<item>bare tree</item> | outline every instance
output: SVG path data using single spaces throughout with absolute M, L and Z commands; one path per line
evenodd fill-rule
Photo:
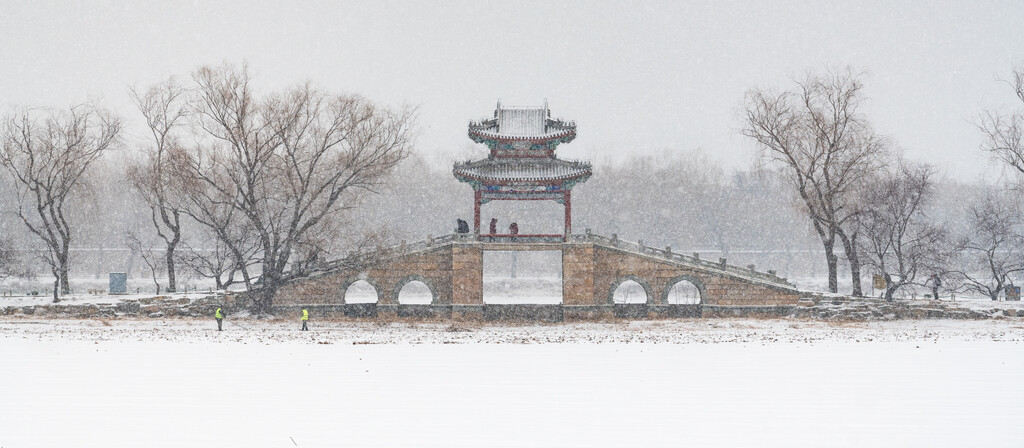
M 891 301 L 895 293 L 905 285 L 913 284 L 922 271 L 941 272 L 950 254 L 946 229 L 930 222 L 926 213 L 935 195 L 934 169 L 927 164 L 913 165 L 900 160 L 893 170 L 872 178 L 872 188 L 865 189 L 863 213 L 858 221 L 864 238 L 860 247 L 865 263 L 882 274 L 886 280 L 885 299 Z
M 29 110 L 9 116 L 3 123 L 3 145 L 0 154 L 0 162 L 13 177 L 18 199 L 17 215 L 33 234 L 43 240 L 47 249 L 45 258 L 55 278 L 53 294 L 55 303 L 59 301 L 58 292 L 65 294 L 70 292 L 68 276 L 69 266 L 69 250 L 73 233 L 66 211 L 90 166 L 108 149 L 117 143 L 121 127 L 120 120 L 103 110 L 87 104 L 75 106 L 64 112 Z
M 262 99 L 253 91 L 248 70 L 225 65 L 220 67 L 201 67 L 192 75 L 197 85 L 194 106 L 197 123 L 205 135 L 205 145 L 198 145 L 189 152 L 187 173 L 191 184 L 213 203 L 238 211 L 259 241 L 260 278 L 253 302 L 254 312 L 269 313 L 277 289 L 296 273 L 288 269 L 300 245 L 315 240 L 313 236 L 350 205 L 346 201 L 353 190 L 372 190 L 407 156 L 411 142 L 412 111 L 394 112 L 381 108 L 358 96 L 331 95 L 305 83 Z
M 995 158 L 1005 163 L 1020 173 L 1024 175 L 1024 109 L 1020 109 L 1009 114 L 992 111 L 987 111 L 982 114 L 978 126 L 985 136 L 981 149 L 989 153 Z M 1014 69 L 1012 78 L 1008 83 L 1022 103 L 1024 103 L 1024 66 Z
M 841 241 L 850 264 L 854 295 L 861 295 L 860 262 L 856 248 L 858 231 L 855 221 L 860 211 L 856 200 L 858 189 L 863 187 L 862 177 L 876 168 L 887 146 L 885 141 L 875 136 L 868 122 L 858 111 L 861 103 L 863 85 L 858 76 L 849 69 L 818 75 L 809 75 L 791 91 L 752 90 L 746 94 L 746 125 L 742 133 L 758 141 L 760 160 L 778 168 L 796 190 L 824 248 L 828 270 L 830 291 L 838 292 L 836 244 L 837 236 Z
M 155 294 L 161 294 L 161 286 L 158 279 L 158 273 L 166 269 L 162 265 L 162 261 L 152 245 L 142 241 L 142 240 L 135 231 L 128 231 L 125 237 L 128 246 L 133 253 L 138 253 L 141 257 L 144 263 L 149 269 L 155 288 Z
M 0 238 L 0 281 L 10 277 L 20 277 L 25 278 L 33 276 L 32 270 L 26 266 L 14 247 L 10 239 L 4 238 Z
M 993 300 L 997 299 L 1006 286 L 1013 284 L 1012 277 L 1024 271 L 1024 235 L 1021 228 L 1021 209 L 1016 199 L 989 191 L 977 202 L 971 206 L 968 218 L 970 227 L 969 234 L 962 242 L 962 253 L 965 258 L 963 264 L 964 270 L 958 272 L 966 289 L 987 295 Z
M 153 146 L 144 149 L 144 160 L 129 163 L 126 176 L 134 189 L 138 191 L 150 209 L 151 219 L 157 236 L 163 240 L 165 268 L 168 280 L 167 292 L 176 292 L 176 248 L 181 241 L 182 205 L 173 184 L 176 178 L 171 161 L 172 153 L 181 151 L 181 141 L 175 132 L 187 117 L 185 90 L 172 78 L 153 86 L 143 94 L 132 89 L 131 96 L 145 120 L 153 140 Z
M 256 254 L 259 250 L 259 244 L 250 225 L 241 212 L 214 186 L 198 177 L 194 171 L 200 165 L 193 165 L 194 160 L 189 151 L 175 152 L 172 158 L 175 171 L 181 175 L 175 185 L 183 199 L 181 211 L 199 225 L 201 238 L 194 245 L 184 241 L 187 252 L 183 260 L 193 272 L 203 277 L 216 279 L 219 290 L 238 282 L 233 275 L 239 274 L 247 290 L 253 289 L 253 278 L 249 270 L 259 264 Z M 229 280 L 223 283 L 218 278 L 229 272 Z M 213 176 L 224 175 L 212 171 Z M 217 158 L 218 154 L 212 154 L 212 158 Z
M 229 221 L 222 225 L 226 221 L 214 220 L 210 224 L 221 227 L 211 230 L 206 238 L 200 238 L 197 245 L 190 244 L 187 240 L 182 242 L 184 250 L 181 260 L 184 266 L 198 276 L 215 280 L 215 289 L 222 290 L 241 281 L 248 282 L 251 278 L 249 270 L 258 263 L 257 255 L 259 251 L 258 241 L 250 236 L 253 234 L 242 229 L 238 229 Z
M 214 279 L 216 290 L 222 290 L 236 283 L 235 277 L 239 270 L 239 265 L 235 262 L 235 258 L 218 238 L 213 244 L 212 249 L 204 250 L 194 248 L 186 242 L 182 244 L 185 251 L 182 257 L 182 264 L 198 276 L 205 278 Z

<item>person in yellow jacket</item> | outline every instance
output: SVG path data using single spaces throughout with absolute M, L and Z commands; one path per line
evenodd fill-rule
M 218 331 L 222 331 L 222 323 L 225 314 L 220 307 L 218 307 L 215 312 L 215 318 L 217 322 L 218 327 Z
M 307 324 L 309 316 L 308 310 L 306 309 L 302 309 L 302 313 L 301 320 L 302 324 L 301 331 L 308 331 L 308 328 Z

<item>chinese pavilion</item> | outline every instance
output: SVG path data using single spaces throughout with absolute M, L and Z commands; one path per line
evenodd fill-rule
M 494 200 L 553 200 L 564 205 L 565 222 L 563 235 L 523 234 L 515 235 L 525 242 L 532 238 L 567 238 L 571 233 L 571 190 L 574 185 L 586 181 L 592 174 L 590 163 L 561 160 L 556 157 L 555 150 L 558 144 L 571 142 L 576 136 L 575 122 L 551 119 L 546 99 L 543 107 L 503 107 L 499 101 L 492 118 L 469 123 L 468 135 L 474 142 L 486 144 L 490 151 L 486 159 L 455 164 L 453 174 L 459 181 L 468 183 L 474 188 L 474 234 L 492 239 L 512 236 L 497 234 L 480 235 L 480 213 L 481 205 Z

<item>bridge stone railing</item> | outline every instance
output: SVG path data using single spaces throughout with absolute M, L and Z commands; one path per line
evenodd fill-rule
M 575 234 L 571 236 L 570 241 L 577 242 L 587 242 L 601 244 L 634 253 L 662 258 L 667 260 L 712 270 L 719 271 L 742 277 L 774 283 L 788 284 L 787 280 L 771 273 L 763 273 L 751 268 L 744 268 L 726 264 L 724 259 L 717 263 L 703 259 L 696 255 L 691 256 L 671 251 L 670 247 L 662 249 L 647 246 L 641 242 L 631 242 L 619 239 L 615 235 L 611 238 L 591 233 L 588 228 L 587 234 Z
M 786 279 L 778 276 L 771 272 L 765 273 L 757 271 L 751 267 L 745 268 L 726 264 L 725 259 L 715 262 L 700 258 L 698 254 L 688 255 L 672 251 L 670 247 L 663 249 L 646 246 L 642 241 L 632 242 L 620 239 L 616 236 L 608 237 L 592 233 L 587 228 L 586 233 L 570 235 L 567 241 L 581 243 L 595 243 L 634 253 L 663 259 L 668 261 L 721 272 L 740 277 L 772 283 L 789 285 Z M 385 247 L 381 246 L 356 252 L 350 252 L 346 257 L 326 262 L 313 271 L 324 272 L 346 267 L 368 265 L 390 257 L 430 250 L 454 243 L 475 243 L 479 241 L 475 234 L 453 233 L 436 237 L 429 236 L 425 239 L 408 244 L 404 241 L 397 245 Z

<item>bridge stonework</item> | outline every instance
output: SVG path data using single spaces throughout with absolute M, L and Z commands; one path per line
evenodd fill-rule
M 696 258 L 587 234 L 563 243 L 501 243 L 479 242 L 466 236 L 452 235 L 408 248 L 390 249 L 370 258 L 373 262 L 341 264 L 290 283 L 280 289 L 275 299 L 275 306 L 287 308 L 303 305 L 344 305 L 345 290 L 353 283 L 363 279 L 376 288 L 378 299 L 373 315 L 399 310 L 398 295 L 402 287 L 410 281 L 421 281 L 429 287 L 433 296 L 431 305 L 414 305 L 439 310 L 428 315 L 483 316 L 485 307 L 483 300 L 483 251 L 533 250 L 562 251 L 563 297 L 562 308 L 587 311 L 565 314 L 575 316 L 595 316 L 615 306 L 612 301 L 613 292 L 618 285 L 627 280 L 637 281 L 648 291 L 647 305 L 667 306 L 668 293 L 677 282 L 685 280 L 695 284 L 701 293 L 701 305 L 728 306 L 762 306 L 795 305 L 800 299 L 799 291 L 779 277 L 720 263 L 712 263 Z
M 567 244 L 563 250 L 563 304 L 568 305 L 599 305 L 612 304 L 612 296 L 616 287 L 625 280 L 635 280 L 647 289 L 649 306 L 667 304 L 668 292 L 678 281 L 687 280 L 696 285 L 701 292 L 701 303 L 709 305 L 754 306 L 777 305 L 796 305 L 800 298 L 799 292 L 789 285 L 752 281 L 739 275 L 733 275 L 704 268 L 687 266 L 653 255 L 639 254 L 593 243 L 583 244 Z
M 434 304 L 453 304 L 453 249 L 451 245 L 447 245 L 417 253 L 411 253 L 401 256 L 383 260 L 378 264 L 359 269 L 344 268 L 325 272 L 291 282 L 280 289 L 275 299 L 275 303 L 281 305 L 344 305 L 344 296 L 348 286 L 363 279 L 372 285 L 377 291 L 377 303 L 382 305 L 397 304 L 397 293 L 407 281 L 416 280 L 423 282 L 431 289 Z

